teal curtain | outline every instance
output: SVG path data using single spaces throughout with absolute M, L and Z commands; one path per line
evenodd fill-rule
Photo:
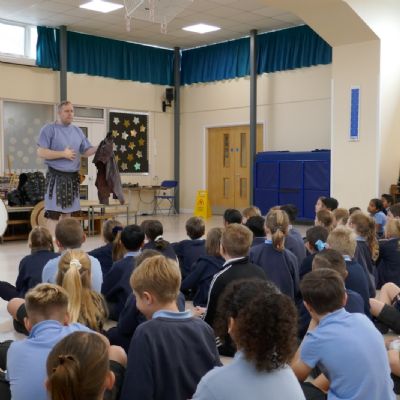
M 181 68 L 181 83 L 186 84 L 215 81 L 234 78 L 249 75 L 249 37 L 236 40 L 182 51 Z
M 59 32 L 57 29 L 38 26 L 37 29 L 38 36 L 36 48 L 37 55 L 36 56 L 36 65 L 46 68 L 50 68 L 54 70 L 59 70 Z
M 330 64 L 332 60 L 332 48 L 308 26 L 301 26 L 284 30 L 257 35 L 257 74 L 287 70 L 321 64 Z M 245 76 L 249 74 L 249 39 L 245 38 L 209 46 L 182 51 L 182 63 L 181 78 L 182 84 L 189 84 L 201 82 L 208 82 Z
M 127 80 L 165 85 L 173 85 L 173 60 L 174 54 L 173 50 L 162 49 L 153 47 L 99 37 L 68 31 L 67 33 L 68 61 L 67 70 L 71 72 L 113 78 L 121 80 Z M 58 31 L 52 28 L 38 27 L 37 58 L 37 65 L 48 68 L 59 69 L 59 38 Z
M 298 27 L 257 35 L 258 49 L 258 63 L 257 70 L 259 74 L 293 69 L 307 67 L 320 64 L 330 64 L 332 61 L 332 48 L 307 25 Z

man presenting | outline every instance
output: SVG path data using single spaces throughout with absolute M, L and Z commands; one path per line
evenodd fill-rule
M 41 130 L 37 144 L 38 146 L 37 153 L 39 157 L 45 159 L 45 163 L 48 167 L 46 178 L 45 211 L 45 217 L 47 218 L 49 231 L 54 235 L 55 227 L 59 218 L 69 217 L 71 213 L 80 210 L 80 180 L 79 176 L 80 162 L 80 155 L 88 157 L 96 153 L 97 147 L 92 146 L 80 128 L 72 124 L 74 116 L 74 109 L 72 103 L 68 101 L 64 101 L 58 105 L 58 119 L 55 123 L 46 124 Z

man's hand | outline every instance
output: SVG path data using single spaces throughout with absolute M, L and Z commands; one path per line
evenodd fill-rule
M 76 157 L 76 152 L 68 146 L 68 147 L 65 148 L 63 154 L 64 152 L 64 158 L 71 160 L 74 160 Z

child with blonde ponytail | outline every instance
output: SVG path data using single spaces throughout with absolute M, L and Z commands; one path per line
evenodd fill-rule
M 69 296 L 69 304 L 68 309 L 70 316 L 71 322 L 79 322 L 96 331 L 101 331 L 103 327 L 104 322 L 107 317 L 107 310 L 103 296 L 91 289 L 91 263 L 87 254 L 81 250 L 69 250 L 64 253 L 59 262 L 56 283 L 64 288 L 67 292 Z
M 276 284 L 282 293 L 286 294 L 295 300 L 299 290 L 299 270 L 297 258 L 293 253 L 285 248 L 285 238 L 288 232 L 289 220 L 286 212 L 279 210 L 271 210 L 267 215 L 265 219 L 266 238 L 265 242 L 251 248 L 249 256 L 250 262 L 260 266 L 265 271 L 267 278 Z

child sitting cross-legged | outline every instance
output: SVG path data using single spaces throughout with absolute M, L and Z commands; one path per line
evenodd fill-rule
M 379 399 L 394 400 L 393 383 L 390 377 L 390 370 L 383 337 L 366 316 L 358 313 L 349 313 L 343 309 L 347 297 L 342 277 L 335 271 L 323 268 L 311 272 L 305 276 L 300 285 L 302 295 L 304 303 L 312 318 L 309 329 L 293 360 L 291 365 L 298 379 L 303 382 L 307 379 L 313 368 L 317 366 L 324 373 L 311 382 L 303 383 L 302 386 L 307 399 L 350 399 L 375 400 Z
M 245 280 L 232 282 L 224 292 L 218 307 L 218 319 L 216 325 L 217 331 L 220 337 L 225 337 L 228 331 L 238 350 L 232 363 L 221 368 L 215 368 L 202 378 L 193 397 L 194 400 L 216 400 L 225 399 L 234 400 L 257 399 L 303 400 L 304 396 L 300 386 L 288 363 L 296 349 L 296 323 L 297 315 L 295 306 L 289 297 L 280 293 L 278 289 L 270 282 L 259 280 Z
M 137 327 L 131 342 L 128 355 L 128 363 L 120 400 L 136 399 L 145 400 L 163 400 L 167 399 L 184 400 L 191 398 L 201 377 L 215 366 L 220 365 L 219 357 L 212 329 L 198 317 L 193 317 L 190 312 L 178 312 L 177 301 L 181 280 L 181 275 L 177 263 L 161 255 L 146 259 L 133 272 L 130 281 L 135 294 L 137 307 L 145 316 L 149 320 Z

